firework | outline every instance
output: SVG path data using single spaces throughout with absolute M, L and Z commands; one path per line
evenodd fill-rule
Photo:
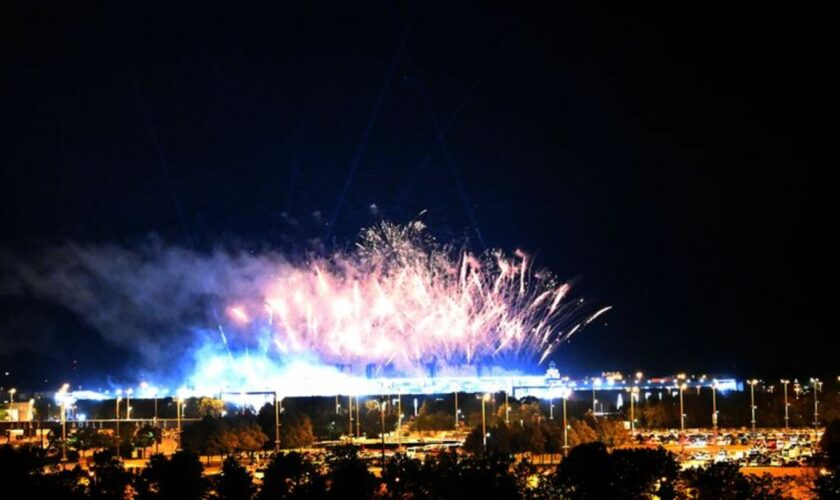
M 268 280 L 256 280 L 262 288 L 228 306 L 227 315 L 238 336 L 258 343 L 266 354 L 284 360 L 312 359 L 320 364 L 359 369 L 372 366 L 404 375 L 427 373 L 431 365 L 443 371 L 476 365 L 505 366 L 545 361 L 566 339 L 610 308 L 586 313 L 582 300 L 565 300 L 571 288 L 547 271 L 532 268 L 529 256 L 518 250 L 511 257 L 497 250 L 478 254 L 439 243 L 429 236 L 421 222 L 417 221 L 402 226 L 385 222 L 363 231 L 355 248 L 326 257 L 310 257 L 303 265 L 279 266 Z

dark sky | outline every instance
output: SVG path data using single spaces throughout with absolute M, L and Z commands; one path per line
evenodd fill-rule
M 444 240 L 468 237 L 473 247 L 526 248 L 562 277 L 581 277 L 578 293 L 615 307 L 606 320 L 573 340 L 556 358 L 571 370 L 723 371 L 735 374 L 830 373 L 837 367 L 833 313 L 837 247 L 830 207 L 836 190 L 828 175 L 835 158 L 837 102 L 836 56 L 829 15 L 797 6 L 736 10 L 705 4 L 613 7 L 590 2 L 373 2 L 276 2 L 258 7 L 208 3 L 122 6 L 100 2 L 75 2 L 5 10 L 0 23 L 0 249 L 19 252 L 72 241 L 129 244 L 153 232 L 168 241 L 200 246 L 243 240 L 278 249 L 314 238 L 344 243 L 380 217 L 406 222 L 422 211 L 433 233 Z M 0 356 L 0 363 L 13 371 L 45 363 L 52 369 L 69 366 L 60 353 L 66 347 L 95 360 L 104 351 L 94 335 L 72 340 L 65 331 L 38 351 L 52 355 Z M 0 337 L 11 334 L 10 319 L 52 307 L 0 296 Z

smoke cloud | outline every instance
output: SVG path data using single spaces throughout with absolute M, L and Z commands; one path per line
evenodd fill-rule
M 534 365 L 545 361 L 561 344 L 609 308 L 593 312 L 579 300 L 566 300 L 571 284 L 558 281 L 549 271 L 534 269 L 528 254 L 518 251 L 511 257 L 497 250 L 478 255 L 434 241 L 419 221 L 402 226 L 383 222 L 362 232 L 354 248 L 292 261 L 274 251 L 251 252 L 228 248 L 197 251 L 151 238 L 133 246 L 67 243 L 26 255 L 0 254 L 0 297 L 59 305 L 111 344 L 140 355 L 144 374 L 158 380 L 210 384 L 213 388 L 263 385 L 269 377 L 280 380 L 282 365 L 303 364 L 356 374 L 373 369 L 380 375 L 422 375 L 430 372 L 453 373 L 484 367 L 512 368 L 524 362 Z
M 273 272 L 288 266 L 287 260 L 278 254 L 266 253 L 256 256 L 244 251 L 221 249 L 203 252 L 165 244 L 158 239 L 152 238 L 132 248 L 112 244 L 106 245 L 67 243 L 23 256 L 7 253 L 0 256 L 0 296 L 17 299 L 27 299 L 59 305 L 74 314 L 80 321 L 94 329 L 106 341 L 142 355 L 144 365 L 152 371 L 171 369 L 182 364 L 185 354 L 208 336 L 217 333 L 214 311 L 223 310 L 232 298 L 244 296 L 262 288 Z M 28 333 L 19 320 L 8 326 L 3 348 L 12 351 L 28 340 L 14 337 Z M 54 326 L 50 331 L 50 344 L 57 340 Z

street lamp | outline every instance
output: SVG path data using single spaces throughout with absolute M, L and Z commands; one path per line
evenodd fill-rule
M 130 398 L 133 392 L 133 388 L 128 388 L 126 391 L 126 420 L 130 420 L 131 418 L 130 412 L 131 410 L 130 402 Z
M 566 402 L 571 392 L 567 387 L 564 387 L 561 392 L 561 396 L 563 400 L 563 425 L 564 435 L 563 433 L 564 442 L 563 446 L 564 456 L 568 455 L 568 430 L 569 428 L 567 420 L 567 406 Z
M 486 411 L 485 406 L 486 402 L 490 400 L 490 394 L 485 393 L 482 398 L 482 435 L 483 449 L 486 453 L 487 443 L 486 418 Z
M 711 387 L 712 391 L 712 405 L 713 409 L 712 416 L 712 421 L 713 429 L 715 437 L 717 436 L 718 424 L 718 413 L 716 403 L 716 393 L 718 386 L 718 382 L 715 378 L 712 383 Z
M 158 401 L 159 389 L 156 387 L 150 387 L 147 382 L 142 382 L 140 385 L 143 390 L 147 393 L 151 393 L 153 399 L 154 409 L 153 422 L 155 427 L 157 426 L 158 414 Z
M 154 404 L 154 414 L 153 419 L 154 427 L 158 430 L 158 399 L 159 389 L 156 387 L 152 388 L 152 392 Z M 155 453 L 159 453 L 159 446 L 162 435 L 159 430 L 155 442 Z
M 398 419 L 397 434 L 398 446 L 401 450 L 402 447 L 401 442 L 401 432 L 402 422 L 403 416 L 401 406 L 401 394 L 402 390 L 398 391 L 397 405 Z
M 176 398 L 176 421 L 177 425 L 176 431 L 178 438 L 177 449 L 181 449 L 181 420 L 183 399 L 180 396 Z
M 592 409 L 593 413 L 593 418 L 597 418 L 596 415 L 596 406 L 597 402 L 596 395 L 596 386 L 600 386 L 602 382 L 600 378 L 596 378 L 593 380 L 592 387 L 592 393 L 593 405 Z
M 789 427 L 789 414 L 788 391 L 788 385 L 790 381 L 786 379 L 782 379 L 781 382 L 783 384 L 784 392 L 784 415 L 785 429 L 787 430 Z
M 631 432 L 635 432 L 635 419 L 634 406 L 634 402 L 636 398 L 639 393 L 639 387 L 635 386 L 631 388 L 630 395 L 630 422 Z
M 554 408 L 553 397 L 552 395 L 549 399 L 550 409 L 550 420 L 553 420 L 554 418 L 554 414 L 553 410 Z
M 754 388 L 758 381 L 759 380 L 753 379 L 747 382 L 750 386 L 751 408 L 751 425 L 752 433 L 755 434 L 756 430 L 756 408 L 754 396 Z
M 67 461 L 66 449 L 66 394 L 69 387 L 69 383 L 64 383 L 56 395 L 60 397 L 61 419 L 62 433 L 62 461 L 65 462 Z
M 180 450 L 182 441 L 181 436 L 181 423 L 185 393 L 185 389 L 182 388 L 177 391 L 176 398 L 176 411 L 177 433 L 177 449 Z
M 122 391 L 118 389 L 118 395 L 115 400 L 115 438 L 117 453 L 117 457 L 121 456 L 120 453 L 120 434 L 119 430 L 120 408 L 120 403 L 123 398 L 119 395 Z
M 349 426 L 348 435 L 352 442 L 353 434 L 353 396 L 349 394 L 348 399 L 348 422 Z
M 819 425 L 818 412 L 818 404 L 819 406 L 818 394 L 821 384 L 820 380 L 817 378 L 810 378 L 814 389 L 814 428 L 816 433 Z
M 459 420 L 458 397 L 458 394 L 457 389 L 454 393 L 454 414 L 455 420 L 454 418 L 455 425 L 454 423 L 454 428 L 457 432 L 458 428 Z
M 154 420 L 155 426 L 157 426 L 158 414 L 158 389 L 154 387 L 153 391 L 154 411 Z
M 10 404 L 13 404 L 14 402 L 14 396 L 16 392 L 16 388 L 12 388 L 8 390 L 8 391 L 10 398 Z
M 684 400 L 683 395 L 684 391 L 687 387 L 687 383 L 682 383 L 679 387 L 680 409 L 680 423 L 681 431 L 685 431 L 685 421 Z
M 380 394 L 380 403 L 379 407 L 380 421 L 381 429 L 380 427 L 381 447 L 381 465 L 384 471 L 385 463 L 385 413 L 387 405 L 387 401 L 384 401 L 383 397 Z
M 358 439 L 361 435 L 360 428 L 360 411 L 359 398 L 358 393 L 355 397 L 356 422 L 356 436 Z
M 505 390 L 505 424 L 509 426 L 509 419 L 510 409 L 508 392 L 509 391 Z
M 280 399 L 276 391 L 274 393 L 275 426 L 275 452 L 279 453 L 280 449 L 280 407 Z

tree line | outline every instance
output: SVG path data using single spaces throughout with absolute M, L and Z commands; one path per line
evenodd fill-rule
M 219 474 L 207 476 L 198 454 L 180 450 L 169 458 L 153 454 L 147 466 L 138 472 L 127 471 L 121 460 L 108 451 L 95 452 L 89 470 L 78 467 L 62 471 L 37 447 L 0 447 L 0 482 L 11 490 L 24 491 L 33 498 L 114 500 L 123 498 L 196 500 L 203 499 L 237 500 L 302 499 L 459 499 L 470 498 L 540 500 L 555 499 L 693 499 L 736 500 L 790 498 L 792 479 L 769 476 L 748 476 L 740 473 L 737 466 L 723 463 L 681 471 L 674 455 L 661 448 L 617 449 L 611 451 L 599 441 L 575 446 L 555 469 L 540 469 L 527 460 L 516 461 L 512 456 L 500 453 L 462 454 L 448 452 L 419 460 L 400 453 L 387 458 L 379 476 L 374 475 L 355 445 L 340 445 L 330 449 L 324 460 L 294 451 L 274 454 L 262 472 L 262 481 L 255 481 L 253 474 L 234 455 L 225 458 Z M 820 498 L 837 498 L 837 471 L 819 478 L 809 492 Z

